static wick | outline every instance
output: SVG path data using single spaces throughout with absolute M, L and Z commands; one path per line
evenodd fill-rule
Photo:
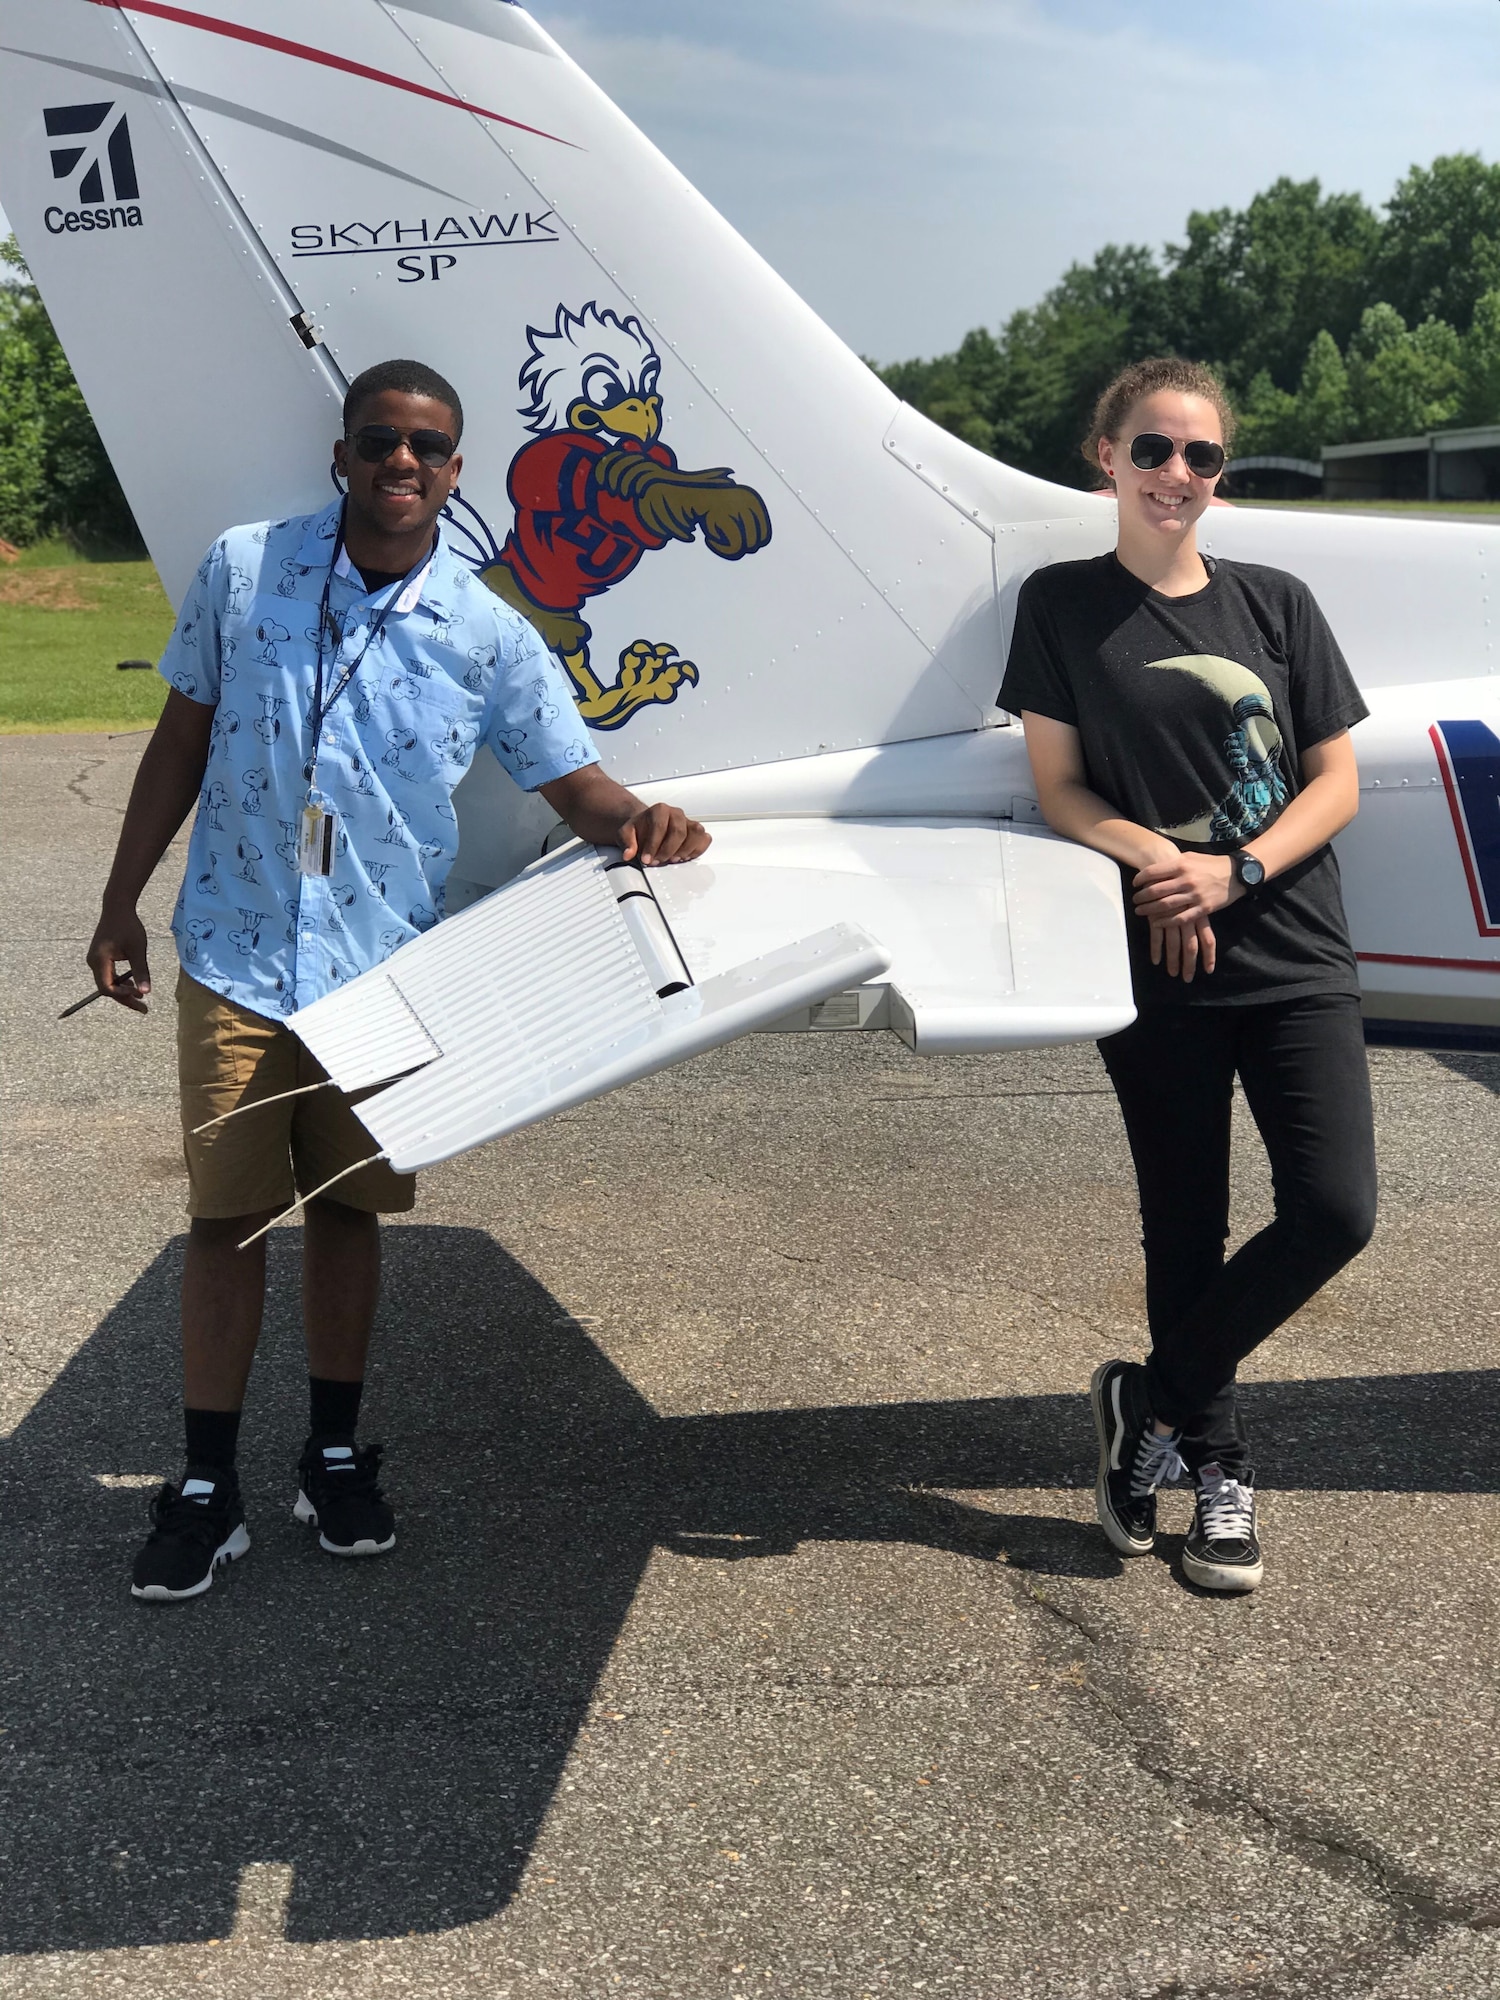
M 192 1135 L 197 1136 L 217 1125 L 245 1111 L 276 1103 L 305 1094 L 309 1094 L 334 1085 L 334 1078 L 325 1078 L 319 1082 L 244 1103 L 192 1129 Z
M 363 1168 L 389 1159 L 389 1153 L 383 1150 L 342 1170 L 315 1189 L 300 1197 L 285 1210 L 274 1216 L 264 1225 L 239 1244 L 238 1248 L 242 1251 L 268 1232 L 277 1223 L 288 1219 L 339 1181 Z

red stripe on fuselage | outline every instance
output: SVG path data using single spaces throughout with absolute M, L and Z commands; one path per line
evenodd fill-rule
M 250 44 L 374 81 L 524 132 L 579 150 L 574 143 L 499 113 L 423 85 L 328 52 L 292 42 L 275 35 L 220 20 L 156 0 L 89 0 L 89 4 L 129 13 L 141 13 Z
M 1414 966 L 1422 968 L 1452 969 L 1500 974 L 1500 960 L 1478 960 L 1368 952 L 1356 952 L 1359 962 Z

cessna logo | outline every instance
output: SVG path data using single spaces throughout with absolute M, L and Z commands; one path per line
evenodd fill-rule
M 142 225 L 138 183 L 127 117 L 112 101 L 44 109 L 45 132 L 52 145 L 50 155 L 53 180 L 73 183 L 68 193 L 77 206 L 50 205 L 45 212 L 44 223 L 51 234 L 74 233 Z

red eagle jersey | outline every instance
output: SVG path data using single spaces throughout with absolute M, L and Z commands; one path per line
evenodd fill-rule
M 591 435 L 566 430 L 538 438 L 518 451 L 509 470 L 508 487 L 516 518 L 500 557 L 532 601 L 544 609 L 576 613 L 586 600 L 605 591 L 631 572 L 645 550 L 665 547 L 665 539 L 641 522 L 631 501 L 600 490 L 594 473 L 599 460 L 615 450 L 643 454 L 666 468 L 676 468 L 675 454 L 660 442 L 645 448 L 633 439 L 613 444 Z

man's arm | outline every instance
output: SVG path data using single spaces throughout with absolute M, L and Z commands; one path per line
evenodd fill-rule
M 543 796 L 576 835 L 594 843 L 620 846 L 626 860 L 638 859 L 645 867 L 696 859 L 709 847 L 711 837 L 699 822 L 688 818 L 680 809 L 659 803 L 648 806 L 607 775 L 599 764 L 591 764 L 539 787 Z
M 169 691 L 163 712 L 144 754 L 133 785 L 103 901 L 101 918 L 86 956 L 98 989 L 132 1010 L 145 1013 L 150 987 L 146 932 L 136 911 L 139 897 L 197 799 L 205 773 L 215 706 L 194 701 L 174 690 Z M 116 973 L 116 960 L 128 962 L 128 977 Z

